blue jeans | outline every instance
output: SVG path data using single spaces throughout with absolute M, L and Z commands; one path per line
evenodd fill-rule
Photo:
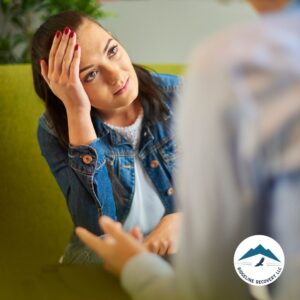
M 90 249 L 82 243 L 76 235 L 77 234 L 73 233 L 70 240 L 69 244 L 67 246 L 61 262 L 63 264 L 101 264 L 103 261 Z

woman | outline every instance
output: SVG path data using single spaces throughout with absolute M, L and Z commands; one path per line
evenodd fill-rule
M 178 109 L 178 135 L 182 145 L 178 171 L 178 196 L 184 213 L 180 249 L 174 260 L 174 269 L 159 257 L 147 252 L 145 248 L 107 217 L 100 218 L 101 228 L 109 235 L 104 240 L 99 240 L 82 228 L 76 229 L 80 238 L 103 258 L 108 269 L 121 277 L 122 284 L 134 299 L 251 299 L 246 285 L 235 272 L 233 262 L 234 253 L 240 242 L 249 236 L 259 234 L 269 235 L 279 242 L 285 253 L 285 268 L 280 278 L 266 289 L 250 287 L 255 299 L 299 299 L 300 291 L 299 281 L 300 267 L 299 259 L 300 247 L 299 237 L 300 227 L 299 215 L 300 173 L 300 129 L 300 66 L 299 62 L 300 44 L 300 1 L 276 0 L 248 0 L 263 12 L 280 9 L 284 11 L 264 16 L 260 21 L 218 35 L 203 43 L 195 52 L 185 84 L 185 90 Z
M 38 138 L 41 150 L 64 195 L 75 226 L 83 226 L 98 236 L 102 234 L 97 224 L 98 216 L 105 215 L 122 223 L 124 228 L 140 238 L 138 226 L 147 237 L 144 242 L 148 249 L 160 255 L 175 253 L 178 227 L 180 220 L 180 214 L 174 212 L 172 173 L 175 165 L 175 148 L 172 125 L 172 107 L 179 85 L 179 80 L 176 76 L 153 74 L 141 67 L 132 64 L 128 55 L 119 42 L 115 39 L 95 21 L 77 12 L 68 11 L 51 17 L 35 33 L 32 43 L 32 66 L 35 90 L 41 99 L 45 101 L 46 111 L 39 121 Z M 64 259 L 65 262 L 83 262 L 93 258 L 86 257 L 87 251 L 82 249 L 74 235 Z

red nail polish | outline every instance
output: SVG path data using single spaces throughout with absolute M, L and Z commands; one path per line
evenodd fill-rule
M 75 49 L 73 50 L 77 51 L 79 46 L 77 43 L 75 46 Z
M 71 30 L 69 37 L 72 38 L 73 38 L 74 34 L 73 30 L 72 32 Z
M 70 30 L 67 26 L 64 30 L 64 34 L 66 34 L 66 36 L 69 32 Z
M 61 34 L 60 30 L 59 32 L 58 30 L 56 33 L 56 38 L 59 38 Z

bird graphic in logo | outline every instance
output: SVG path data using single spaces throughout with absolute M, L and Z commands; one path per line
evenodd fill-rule
M 265 259 L 266 258 L 262 257 L 259 262 L 254 266 L 256 267 L 263 266 L 263 263 Z

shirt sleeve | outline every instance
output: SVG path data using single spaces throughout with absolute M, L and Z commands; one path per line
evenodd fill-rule
M 170 264 L 157 255 L 150 253 L 143 253 L 134 257 L 125 266 L 121 274 L 121 284 L 134 300 L 144 299 L 142 300 L 163 299 L 179 299 L 178 289 L 176 288 L 174 271 Z

